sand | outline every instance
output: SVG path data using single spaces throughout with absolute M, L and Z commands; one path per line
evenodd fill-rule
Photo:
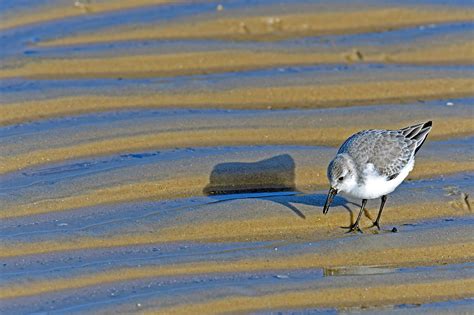
M 37 79 L 104 78 L 132 78 L 217 73 L 293 65 L 298 66 L 320 64 L 384 63 L 389 64 L 472 64 L 474 60 L 472 53 L 474 46 L 474 42 L 468 41 L 440 47 L 436 44 L 424 45 L 416 48 L 392 47 L 379 48 L 371 47 L 360 47 L 353 49 L 323 51 L 310 53 L 290 53 L 274 51 L 212 51 L 150 55 L 141 55 L 100 58 L 62 59 L 45 59 L 27 61 L 19 65 L 6 68 L 0 70 L 0 78 L 10 78 L 21 77 Z
M 0 313 L 195 313 L 308 311 L 312 310 L 389 312 L 393 310 L 440 310 L 444 304 L 457 311 L 474 294 L 472 212 L 474 185 L 472 98 L 474 94 L 472 40 L 466 31 L 474 13 L 471 7 L 427 5 L 394 6 L 386 3 L 358 6 L 332 3 L 271 6 L 266 2 L 258 6 L 238 0 L 232 5 L 159 0 L 125 1 L 105 0 L 25 7 L 12 2 L 0 24 L 9 41 L 0 70 L 3 98 L 0 105 L 0 181 L 0 250 L 2 281 L 0 288 Z M 328 187 L 325 168 L 341 143 L 353 133 L 366 128 L 399 128 L 432 119 L 434 128 L 417 156 L 414 171 L 389 198 L 381 220 L 382 231 L 371 227 L 379 206 L 379 200 L 370 201 L 360 223 L 364 233 L 344 233 L 359 211 L 360 201 L 338 194 L 328 215 L 321 214 Z
M 25 244 L 20 243 L 2 246 L 0 256 L 2 258 L 43 254 L 66 251 L 67 252 L 89 249 L 97 249 L 177 242 L 239 242 L 250 241 L 254 242 L 276 240 L 283 237 L 287 241 L 299 241 L 304 240 L 315 241 L 341 237 L 338 227 L 349 225 L 347 212 L 339 209 L 329 217 L 324 216 L 320 211 L 307 215 L 304 220 L 287 211 L 279 216 L 256 218 L 228 220 L 227 221 L 219 220 L 213 222 L 210 216 L 205 217 L 210 222 L 204 221 L 198 225 L 192 223 L 162 228 L 141 234 L 135 233 L 111 236 L 97 237 L 77 237 L 73 239 L 64 239 L 56 241 L 30 242 Z M 384 225 L 398 224 L 445 217 L 457 217 L 466 215 L 466 209 L 455 207 L 448 202 L 426 202 L 424 203 L 413 203 L 403 206 L 388 206 L 384 220 Z M 369 228 L 374 217 L 367 218 L 362 221 L 361 228 Z M 373 209 L 373 217 L 377 213 Z M 334 265 L 341 264 L 335 261 Z M 418 211 L 413 211 L 414 207 Z
M 308 86 L 272 87 L 240 88 L 214 92 L 195 92 L 179 94 L 171 93 L 162 93 L 139 95 L 113 96 L 81 96 L 56 98 L 45 100 L 0 105 L 0 124 L 8 124 L 75 114 L 137 108 L 216 108 L 239 109 L 266 109 L 270 107 L 275 109 L 290 108 L 314 108 L 352 106 L 360 104 L 372 104 L 406 102 L 443 98 L 453 98 L 473 95 L 474 78 L 435 78 L 429 79 L 394 81 L 365 82 Z
M 370 32 L 378 32 L 412 26 L 438 23 L 470 21 L 473 15 L 473 10 L 430 6 L 422 7 L 392 7 L 341 12 L 302 13 L 248 16 L 230 17 L 220 17 L 217 13 L 191 22 L 185 21 L 164 26 L 158 25 L 153 27 L 94 33 L 57 39 L 41 43 L 45 46 L 60 45 L 73 45 L 88 43 L 134 40 L 169 39 L 211 39 L 209 38 L 232 40 L 260 40 L 265 41 L 285 38 L 334 34 L 348 34 Z
M 1 158 L 0 174 L 23 169 L 32 166 L 90 156 L 97 156 L 116 153 L 122 151 L 166 149 L 180 147 L 186 147 L 194 145 L 205 146 L 228 145 L 248 145 L 252 144 L 259 145 L 297 144 L 306 145 L 336 145 L 341 143 L 350 135 L 360 130 L 355 128 L 314 128 L 309 129 L 303 128 L 290 131 L 279 128 L 265 129 L 247 129 L 214 130 L 166 132 L 152 134 L 148 134 L 130 137 L 116 138 L 101 141 L 89 142 L 84 144 L 65 147 L 59 147 L 29 152 L 24 154 Z M 473 131 L 472 119 L 468 118 L 457 118 L 452 119 L 446 119 L 438 123 L 438 128 L 433 133 L 433 139 L 445 139 L 449 137 L 468 135 Z M 390 128 L 390 126 L 380 126 L 379 128 Z
M 102 1 L 98 2 L 82 1 L 77 1 L 73 3 L 68 2 L 66 5 L 53 6 L 36 10 L 26 10 L 4 16 L 0 24 L 0 30 L 4 30 L 46 22 L 80 16 L 85 16 L 94 14 L 105 13 L 116 11 L 155 5 L 175 3 L 179 3 L 179 0 L 136 0 L 132 2 L 128 1 Z
M 212 301 L 207 303 L 198 303 L 185 306 L 159 310 L 169 314 L 195 314 L 195 312 L 200 312 L 210 314 L 219 314 L 223 312 L 247 312 L 265 309 L 270 305 L 275 308 L 289 307 L 292 308 L 304 308 L 336 306 L 342 306 L 349 307 L 362 304 L 377 305 L 389 304 L 401 299 L 414 304 L 421 303 L 426 303 L 437 300 L 448 295 L 452 298 L 457 299 L 470 297 L 474 292 L 471 288 L 474 286 L 474 279 L 466 279 L 455 281 L 442 281 L 436 282 L 398 285 L 388 284 L 384 286 L 378 286 L 365 288 L 363 292 L 358 288 L 331 290 L 310 290 L 296 293 L 290 292 L 254 297 L 230 297 L 226 299 Z M 156 314 L 153 310 L 148 314 Z

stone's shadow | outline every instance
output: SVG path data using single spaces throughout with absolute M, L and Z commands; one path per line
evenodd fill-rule
M 247 163 L 241 162 L 233 162 L 217 164 L 212 171 L 210 177 L 210 182 L 203 190 L 204 194 L 209 195 L 237 194 L 248 193 L 274 192 L 289 191 L 295 191 L 295 163 L 292 157 L 288 154 L 284 154 L 256 162 Z
M 205 195 L 210 196 L 235 195 L 235 198 L 226 198 L 217 201 L 222 202 L 239 199 L 247 199 L 251 198 L 269 200 L 282 205 L 288 208 L 301 218 L 306 219 L 305 215 L 292 203 L 304 204 L 314 206 L 323 207 L 327 195 L 320 194 L 316 195 L 305 195 L 300 193 L 296 190 L 295 177 L 295 163 L 292 157 L 288 154 L 283 154 L 255 162 L 230 162 L 217 164 L 211 172 L 209 184 L 203 190 Z M 332 206 L 343 206 L 350 212 L 352 221 L 352 212 L 347 205 L 349 203 L 346 199 L 336 196 L 333 202 Z M 276 193 L 279 192 L 290 192 L 284 195 L 272 194 L 267 195 L 264 193 Z

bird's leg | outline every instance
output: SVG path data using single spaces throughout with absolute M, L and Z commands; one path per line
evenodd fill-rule
M 349 227 L 349 231 L 346 233 L 354 232 L 352 231 L 357 231 L 362 233 L 362 231 L 359 226 L 359 222 L 361 218 L 363 212 L 367 202 L 367 199 L 363 199 L 362 202 L 362 204 L 357 218 L 355 223 L 353 224 Z
M 385 195 L 381 197 L 381 202 L 379 211 L 377 217 L 375 221 L 371 227 L 377 227 L 378 230 L 380 230 L 380 224 L 379 226 L 381 216 L 382 214 L 383 209 L 387 199 L 387 195 Z

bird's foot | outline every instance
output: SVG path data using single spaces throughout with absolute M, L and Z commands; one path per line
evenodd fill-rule
M 354 223 L 349 226 L 343 226 L 340 228 L 348 229 L 348 232 L 347 230 L 346 234 L 349 233 L 356 232 L 363 233 L 363 232 L 360 228 L 358 223 Z
M 377 221 L 373 222 L 373 223 L 369 228 L 377 227 L 377 228 L 380 232 L 381 229 L 378 221 Z

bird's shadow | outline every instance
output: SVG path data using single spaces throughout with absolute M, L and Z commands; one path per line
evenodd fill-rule
M 319 207 L 323 207 L 326 199 L 326 194 L 303 194 L 296 189 L 295 180 L 295 163 L 293 158 L 288 154 L 283 154 L 255 162 L 231 162 L 216 164 L 210 175 L 209 183 L 203 190 L 204 194 L 217 199 L 216 202 L 224 202 L 232 200 L 256 198 L 271 201 L 282 205 L 289 209 L 302 219 L 306 218 L 305 214 L 293 204 L 301 204 Z M 336 196 L 333 201 L 332 206 L 343 206 L 350 214 L 351 223 L 353 220 L 353 214 L 348 205 L 352 203 L 342 197 Z

